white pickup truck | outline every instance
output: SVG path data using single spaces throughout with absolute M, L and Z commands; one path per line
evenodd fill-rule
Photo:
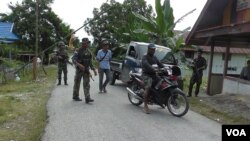
M 110 84 L 113 85 L 114 85 L 116 80 L 120 80 L 126 83 L 127 82 L 129 81 L 129 74 L 131 71 L 135 71 L 137 72 L 141 71 L 141 62 L 143 55 L 147 53 L 147 47 L 149 43 L 139 42 L 135 42 L 133 41 L 128 45 L 125 57 L 123 60 L 112 60 L 111 63 L 111 79 Z M 158 45 L 156 45 L 156 50 L 155 54 L 159 60 L 163 63 L 165 67 L 170 68 L 177 65 L 177 61 L 172 53 L 170 48 Z M 179 84 L 181 84 L 180 88 L 182 88 L 182 83 L 181 78 L 180 76 Z

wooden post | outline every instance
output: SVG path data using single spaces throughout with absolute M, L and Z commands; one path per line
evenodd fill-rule
M 35 44 L 35 57 L 33 59 L 33 80 L 36 80 L 37 78 L 37 64 L 38 50 L 38 0 L 36 0 L 36 12 L 35 10 L 36 18 L 36 24 L 35 33 L 36 37 Z
M 224 59 L 224 65 L 223 78 L 224 79 L 227 74 L 228 64 L 229 55 L 230 51 L 230 41 L 228 41 L 228 45 L 227 45 Z
M 209 66 L 208 75 L 208 79 L 207 94 L 210 95 L 211 95 L 211 91 L 210 90 L 211 84 L 212 70 L 213 63 L 214 49 L 214 39 L 212 39 L 212 43 L 211 47 L 210 56 Z
M 33 64 L 33 68 L 32 66 L 33 70 L 32 68 L 33 72 L 32 70 L 33 74 L 33 80 L 35 81 L 37 77 L 37 57 L 33 57 L 33 62 L 32 60 Z

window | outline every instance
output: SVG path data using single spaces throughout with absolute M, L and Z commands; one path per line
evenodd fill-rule
M 131 57 L 135 58 L 136 54 L 135 49 L 133 46 L 130 46 L 129 53 L 127 54 Z

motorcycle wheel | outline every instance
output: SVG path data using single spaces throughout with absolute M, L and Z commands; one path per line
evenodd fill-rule
M 178 117 L 184 116 L 188 111 L 189 109 L 189 103 L 185 94 L 179 89 L 175 89 L 171 91 L 171 95 L 168 99 L 167 103 L 167 107 L 170 113 L 175 116 Z
M 128 93 L 128 98 L 131 103 L 132 104 L 138 106 L 142 104 L 144 102 L 134 97 L 133 94 Z M 129 85 L 129 87 L 133 92 L 138 91 L 139 91 L 139 89 L 137 85 L 138 84 L 133 83 Z

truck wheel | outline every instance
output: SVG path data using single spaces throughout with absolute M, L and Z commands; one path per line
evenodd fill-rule
M 114 85 L 116 80 L 116 76 L 114 71 L 111 71 L 110 78 L 111 76 L 110 81 L 111 79 L 110 84 L 110 85 Z

